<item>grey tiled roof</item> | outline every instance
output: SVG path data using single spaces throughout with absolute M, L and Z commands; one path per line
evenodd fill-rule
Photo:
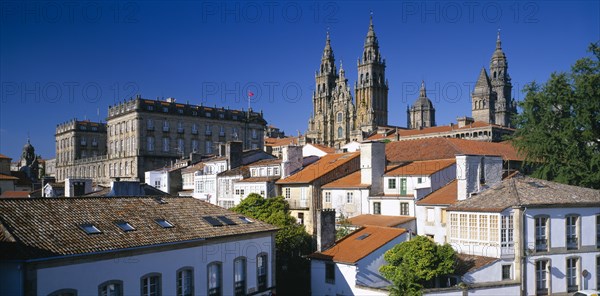
M 84 198 L 54 198 L 10 199 L 0 200 L 0 259 L 19 259 L 49 257 L 107 251 L 129 248 L 202 239 L 207 239 L 277 230 L 274 226 L 255 220 L 246 224 L 240 219 L 240 215 L 214 205 L 189 197 L 86 197 Z M 202 218 L 204 216 L 225 216 L 238 224 L 214 227 Z M 102 233 L 89 235 L 78 226 L 85 223 L 93 223 Z M 114 223 L 119 220 L 128 221 L 136 230 L 125 232 Z M 154 219 L 165 219 L 173 224 L 174 228 L 163 228 L 156 223 Z
M 499 212 L 507 208 L 515 206 L 558 207 L 582 207 L 593 206 L 600 207 L 600 190 L 597 190 L 569 185 L 518 175 L 504 180 L 501 183 L 486 190 L 465 200 L 459 201 L 455 204 L 449 207 L 447 211 L 486 211 Z

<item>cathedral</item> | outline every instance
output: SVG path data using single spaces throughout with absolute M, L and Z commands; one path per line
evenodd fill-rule
M 316 86 L 313 96 L 313 112 L 309 120 L 308 129 L 306 134 L 307 142 L 320 144 L 338 148 L 351 141 L 361 141 L 364 136 L 376 131 L 378 126 L 388 126 L 388 85 L 385 75 L 385 61 L 381 55 L 371 16 L 368 32 L 365 40 L 363 52 L 358 61 L 358 79 L 354 86 L 356 101 L 354 102 L 342 64 L 338 72 L 335 64 L 335 60 L 330 40 L 329 34 L 327 34 L 326 44 L 322 55 L 320 67 L 315 76 Z
M 370 137 L 382 129 L 408 129 L 422 130 L 436 126 L 435 109 L 432 102 L 426 95 L 425 82 L 422 82 L 418 98 L 407 110 L 407 127 L 389 127 L 388 122 L 388 83 L 385 76 L 385 60 L 381 56 L 378 40 L 374 30 L 372 15 L 363 50 L 358 60 L 358 76 L 354 88 L 354 101 L 342 64 L 337 71 L 329 33 L 327 33 L 326 41 L 319 68 L 315 74 L 316 87 L 313 93 L 313 111 L 308 123 L 308 129 L 306 133 L 306 142 L 338 148 L 352 141 L 361 141 Z M 501 46 L 500 34 L 498 33 L 495 50 L 491 59 L 489 77 L 485 68 L 482 69 L 471 96 L 472 108 L 472 117 L 465 117 L 466 122 L 477 122 L 481 125 L 496 126 L 510 132 L 512 114 L 516 114 L 516 105 L 511 96 L 512 87 L 508 71 L 508 64 Z

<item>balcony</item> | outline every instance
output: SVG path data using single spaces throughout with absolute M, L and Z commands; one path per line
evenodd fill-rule
M 288 199 L 285 201 L 287 201 L 290 207 L 290 209 L 297 210 L 309 209 L 309 204 L 307 200 L 298 200 Z

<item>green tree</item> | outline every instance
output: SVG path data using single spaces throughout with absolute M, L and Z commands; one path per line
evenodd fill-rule
M 309 275 L 310 263 L 303 255 L 308 254 L 311 250 L 312 238 L 306 231 L 304 226 L 297 223 L 295 218 L 290 215 L 289 205 L 285 199 L 281 196 L 266 199 L 257 194 L 251 194 L 242 200 L 240 204 L 230 210 L 237 212 L 251 218 L 257 219 L 275 226 L 280 227 L 275 236 L 277 271 L 276 269 L 277 288 L 277 292 L 283 295 L 306 295 L 309 293 L 310 281 Z
M 384 254 L 384 257 L 388 264 L 380 267 L 380 271 L 382 275 L 393 283 L 391 290 L 391 295 L 420 295 L 423 288 L 430 287 L 433 280 L 437 277 L 453 274 L 456 262 L 456 253 L 449 244 L 439 245 L 424 236 L 416 236 L 411 240 L 398 244 Z
M 524 87 L 525 99 L 519 104 L 523 112 L 517 116 L 515 121 L 517 128 L 513 138 L 514 146 L 525 155 L 527 164 L 532 164 L 534 169 L 532 175 L 536 177 L 568 184 L 600 189 L 600 52 L 599 43 L 590 44 L 589 50 L 594 56 L 580 59 L 572 67 L 569 73 L 553 73 L 545 84 L 538 84 L 534 81 Z
M 348 218 L 346 218 L 342 213 L 339 222 L 339 227 L 336 231 L 336 240 L 338 240 L 346 236 L 352 232 L 351 227 L 353 226 L 352 225 Z

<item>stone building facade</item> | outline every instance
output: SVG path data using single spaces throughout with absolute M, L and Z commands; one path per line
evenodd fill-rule
M 316 86 L 313 95 L 313 112 L 309 121 L 306 139 L 307 143 L 315 143 L 338 148 L 351 141 L 358 141 L 363 140 L 363 135 L 367 135 L 377 129 L 377 126 L 386 126 L 388 117 L 388 85 L 385 76 L 385 60 L 381 56 L 371 17 L 368 33 L 364 45 L 363 53 L 358 60 L 358 79 L 355 84 L 354 88 L 356 99 L 356 105 L 353 101 L 350 87 L 341 63 L 339 73 L 336 69 L 334 56 L 331 44 L 330 37 L 328 32 L 320 66 L 315 76 Z
M 87 177 L 101 183 L 107 183 L 114 178 L 144 181 L 144 172 L 164 166 L 191 153 L 215 154 L 219 145 L 231 141 L 242 141 L 245 149 L 263 149 L 263 139 L 266 122 L 261 113 L 244 111 L 177 103 L 173 98 L 165 101 L 144 99 L 139 97 L 109 107 L 106 124 L 88 122 L 84 124 L 75 120 L 57 127 L 57 180 L 63 180 L 68 177 Z M 98 128 L 96 139 L 98 146 L 97 150 L 92 149 L 88 129 L 82 130 L 81 126 L 90 126 L 96 124 Z M 85 137 L 87 146 L 81 145 Z
M 431 101 L 426 94 L 425 84 L 423 80 L 421 85 L 419 98 L 415 102 L 410 108 L 407 108 L 407 127 L 410 129 L 418 129 L 431 127 L 436 126 L 435 119 L 435 109 Z

